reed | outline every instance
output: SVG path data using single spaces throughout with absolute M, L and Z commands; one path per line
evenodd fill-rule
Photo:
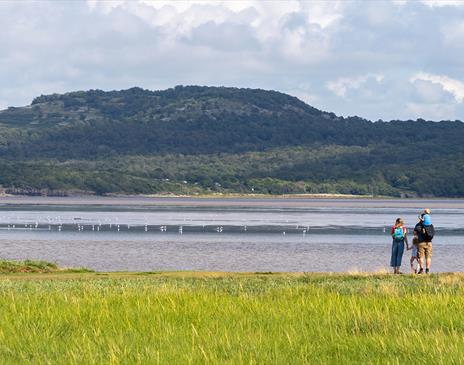
M 464 276 L 457 274 L 440 274 L 421 277 L 384 275 L 276 274 L 225 274 L 173 273 L 107 274 L 90 273 L 86 274 L 20 275 L 0 276 L 0 358 L 2 364 L 287 364 L 407 364 L 464 364 Z

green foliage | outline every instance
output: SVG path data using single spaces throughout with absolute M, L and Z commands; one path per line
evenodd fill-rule
M 54 273 L 58 272 L 63 273 L 89 273 L 94 271 L 89 269 L 83 268 L 71 268 L 63 269 L 58 267 L 55 263 L 51 263 L 46 261 L 38 260 L 30 260 L 20 261 L 8 260 L 0 259 L 0 273 L 4 274 L 25 273 Z
M 455 161 L 439 158 L 429 160 L 426 167 L 434 173 L 425 170 L 420 159 L 408 163 L 402 162 L 380 163 L 376 161 L 377 147 L 322 146 L 317 148 L 298 147 L 278 149 L 262 152 L 250 152 L 239 154 L 141 156 L 129 156 L 96 160 L 78 160 L 61 162 L 57 160 L 42 160 L 26 162 L 17 162 L 9 160 L 0 160 L 0 182 L 9 193 L 23 193 L 41 195 L 65 195 L 73 192 L 105 194 L 116 193 L 143 194 L 160 193 L 201 194 L 215 192 L 230 193 L 299 194 L 304 193 L 315 194 L 319 193 L 336 194 L 407 196 L 464 196 L 464 186 L 459 182 L 464 180 L 464 158 L 457 155 Z M 381 154 L 385 153 L 386 146 L 380 148 Z M 370 156 L 373 161 L 369 163 L 366 156 Z
M 0 273 L 18 273 L 23 272 L 36 273 L 53 272 L 59 270 L 56 264 L 44 261 L 36 261 L 32 260 L 18 261 L 4 260 L 0 259 Z
M 0 112 L 0 184 L 10 192 L 34 194 L 65 194 L 76 192 L 100 194 L 123 193 L 129 194 L 234 192 L 243 193 L 257 192 L 269 194 L 296 193 L 331 193 L 406 196 L 438 196 L 463 197 L 464 124 L 460 122 L 395 121 L 374 123 L 357 117 L 344 118 L 312 108 L 294 97 L 273 91 L 216 87 L 180 86 L 163 91 L 149 91 L 138 88 L 107 92 L 95 90 L 40 96 L 29 107 L 8 109 Z

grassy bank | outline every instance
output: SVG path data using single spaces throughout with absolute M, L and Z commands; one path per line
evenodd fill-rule
M 422 277 L 382 275 L 268 274 L 146 273 L 46 273 L 0 275 L 0 358 L 3 364 L 33 363 L 42 364 L 344 364 L 348 363 L 397 364 L 456 364 L 464 362 L 464 275 L 444 274 Z
M 25 273 L 65 273 L 88 272 L 92 271 L 84 268 L 59 268 L 55 263 L 51 263 L 46 261 L 36 260 L 30 260 L 20 261 L 8 260 L 0 259 L 0 274 Z

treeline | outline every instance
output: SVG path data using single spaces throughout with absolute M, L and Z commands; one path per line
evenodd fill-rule
M 97 194 L 123 193 L 134 194 L 167 193 L 191 194 L 217 192 L 280 194 L 303 193 L 332 193 L 366 195 L 413 196 L 464 196 L 464 186 L 460 183 L 464 177 L 464 155 L 456 155 L 454 159 L 432 158 L 424 162 L 419 152 L 403 159 L 394 159 L 395 151 L 384 146 L 380 147 L 319 146 L 312 148 L 301 147 L 277 149 L 261 152 L 250 152 L 239 154 L 138 156 L 122 156 L 110 159 L 61 161 L 57 160 L 39 160 L 28 162 L 21 162 L 5 160 L 0 160 L 0 185 L 21 189 L 48 189 L 52 192 L 64 190 L 93 192 Z M 379 164 L 386 156 L 389 160 Z

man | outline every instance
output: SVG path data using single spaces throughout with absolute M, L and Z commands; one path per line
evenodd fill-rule
M 432 241 L 435 232 L 433 224 L 425 225 L 423 219 L 423 215 L 419 216 L 419 222 L 415 225 L 414 231 L 418 238 L 418 243 L 417 247 L 419 259 L 419 269 L 418 274 L 423 274 L 424 257 L 425 257 L 426 267 L 425 273 L 428 274 L 430 271 L 431 260 L 432 254 Z

